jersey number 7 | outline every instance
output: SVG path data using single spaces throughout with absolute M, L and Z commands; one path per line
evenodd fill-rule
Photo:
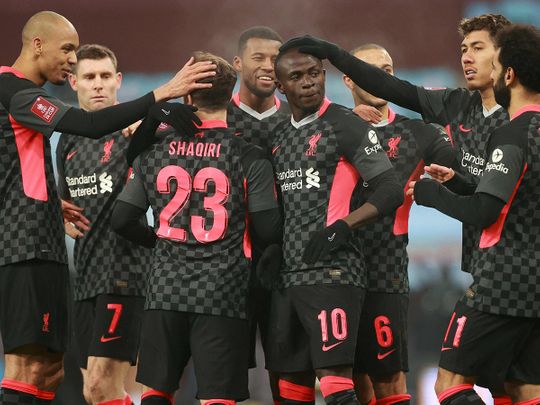
M 157 177 L 157 191 L 163 194 L 171 194 L 171 180 L 175 180 L 177 184 L 177 189 L 172 199 L 164 208 L 159 216 L 159 227 L 157 233 L 158 237 L 164 238 L 184 243 L 187 239 L 187 230 L 180 228 L 172 227 L 171 223 L 174 219 L 185 207 L 192 192 L 208 193 L 208 183 L 212 181 L 215 185 L 215 193 L 211 196 L 204 196 L 203 204 L 204 209 L 213 213 L 213 224 L 210 229 L 206 230 L 206 218 L 194 214 L 190 219 L 190 225 L 191 231 L 196 240 L 201 243 L 209 243 L 223 238 L 226 232 L 228 224 L 228 212 L 224 205 L 227 201 L 230 191 L 230 185 L 228 177 L 219 169 L 211 167 L 207 167 L 200 170 L 191 178 L 190 174 L 182 167 L 170 165 L 160 170 Z

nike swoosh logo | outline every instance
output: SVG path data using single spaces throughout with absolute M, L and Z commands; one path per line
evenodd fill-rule
M 462 124 L 460 124 L 459 127 L 460 131 L 467 133 L 467 132 L 471 132 L 472 131 L 472 127 L 471 129 L 464 128 Z
M 274 147 L 272 150 L 272 154 L 276 154 L 274 153 L 282 146 L 281 145 Z
M 241 131 L 238 131 L 234 132 L 234 135 L 237 136 L 241 136 L 242 134 L 242 132 Z
M 450 347 L 442 347 L 441 351 L 453 350 L 452 349 L 454 348 Z
M 103 344 L 104 343 L 116 340 L 122 338 L 122 336 L 115 336 L 106 338 L 103 334 L 100 340 Z
M 385 358 L 397 350 L 395 348 L 387 352 L 382 354 L 380 353 L 377 354 L 377 359 L 380 360 L 384 359 Z
M 69 155 L 66 156 L 66 160 L 70 160 L 77 152 L 76 150 L 74 151 L 73 151 L 67 154 Z
M 339 341 L 341 342 L 338 342 L 329 346 L 326 346 L 324 343 L 322 346 L 322 351 L 325 352 L 329 351 L 330 350 L 343 343 L 343 341 Z
M 327 238 L 329 242 L 333 242 L 335 238 L 336 234 L 337 233 L 333 233 L 330 237 Z
M 166 115 L 169 115 L 170 113 L 170 111 L 163 109 L 160 110 Z

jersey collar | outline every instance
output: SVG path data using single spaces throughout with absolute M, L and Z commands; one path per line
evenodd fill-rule
M 392 123 L 395 119 L 396 115 L 394 111 L 392 109 L 388 108 L 388 118 L 384 120 L 382 120 L 378 123 L 374 124 L 371 125 L 376 128 L 383 127 Z
M 0 74 L 5 73 L 11 73 L 20 78 L 25 78 L 24 74 L 13 68 L 8 66 L 0 66 Z
M 322 104 L 318 111 L 306 117 L 299 121 L 298 122 L 294 120 L 293 116 L 291 114 L 291 124 L 297 129 L 301 127 L 314 121 L 324 114 L 328 108 L 330 106 L 331 102 L 328 98 L 325 97 Z
M 540 112 L 540 104 L 534 104 L 530 105 L 526 105 L 521 108 L 517 110 L 511 118 L 511 120 L 515 119 L 516 118 L 522 114 L 526 112 Z
M 239 92 L 238 92 L 233 95 L 232 100 L 235 105 L 242 110 L 248 114 L 259 120 L 261 120 L 270 116 L 277 112 L 279 110 L 281 102 L 278 97 L 274 95 L 274 102 L 275 102 L 274 106 L 264 112 L 260 113 L 256 111 L 247 105 L 241 102 Z
M 486 118 L 493 114 L 493 113 L 501 108 L 503 108 L 498 104 L 497 104 L 488 110 L 486 107 L 482 105 L 483 109 L 483 116 Z
M 196 125 L 196 127 L 201 129 L 218 128 L 227 128 L 227 124 L 225 121 L 221 120 L 203 120 L 201 125 Z

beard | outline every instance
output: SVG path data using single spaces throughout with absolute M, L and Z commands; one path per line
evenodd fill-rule
M 494 94 L 496 102 L 500 105 L 507 110 L 509 107 L 511 99 L 511 94 L 509 88 L 505 84 L 504 80 L 504 76 L 502 72 L 498 79 L 494 84 Z
M 247 88 L 249 89 L 249 91 L 257 97 L 262 98 L 266 98 L 271 96 L 274 94 L 276 87 L 274 84 L 271 88 L 265 89 L 258 88 L 255 84 L 250 83 L 246 81 L 245 83 Z

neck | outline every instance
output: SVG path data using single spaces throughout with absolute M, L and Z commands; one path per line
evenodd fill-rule
M 21 53 L 12 66 L 12 68 L 22 73 L 26 78 L 34 83 L 39 86 L 44 85 L 46 81 L 39 73 L 36 67 L 38 62 L 30 60 L 22 53 Z
M 528 105 L 540 105 L 540 93 L 526 91 L 522 86 L 518 89 L 512 91 L 510 104 L 508 110 L 510 117 L 513 117 L 517 111 L 524 107 Z
M 239 94 L 240 101 L 244 104 L 248 106 L 259 113 L 262 113 L 273 107 L 275 104 L 274 96 L 273 92 L 270 96 L 262 98 L 257 96 L 250 91 L 246 86 L 240 85 Z
M 497 104 L 495 99 L 494 92 L 492 87 L 482 90 L 480 90 L 480 93 L 482 101 L 482 105 L 488 110 L 492 108 Z
M 210 111 L 202 109 L 200 109 L 194 113 L 203 121 L 210 120 L 219 120 L 226 121 L 227 117 L 226 111 L 225 109 L 216 111 Z

